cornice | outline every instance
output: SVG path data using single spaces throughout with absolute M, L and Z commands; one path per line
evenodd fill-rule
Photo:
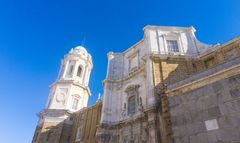
M 80 87 L 88 92 L 89 96 L 91 96 L 91 92 L 88 86 L 83 86 L 82 84 L 78 83 L 73 80 L 64 80 L 60 79 L 56 81 L 49 86 L 51 88 L 57 84 L 62 83 L 66 83 L 72 85 L 74 85 Z
M 144 41 L 146 36 L 145 35 L 144 33 L 144 37 L 139 41 L 124 51 L 122 52 L 113 52 L 111 51 L 107 53 L 108 57 L 109 55 L 118 56 L 122 56 L 127 53 L 127 52 L 131 50 L 142 43 L 144 42 L 142 41 Z
M 69 116 L 73 114 L 74 113 L 68 110 L 62 109 L 44 109 L 44 110 L 38 113 L 37 115 L 40 119 L 41 118 L 48 115 L 53 114 L 55 114 L 57 116 L 63 116 L 64 115 Z
M 178 94 L 179 92 L 183 93 L 206 85 L 235 75 L 240 74 L 240 63 L 239 65 L 240 58 L 234 63 L 238 63 L 237 64 L 231 65 L 225 68 L 223 64 L 217 66 L 221 68 L 222 69 L 220 69 L 216 67 L 211 68 L 206 71 L 204 71 L 186 79 L 178 82 L 172 85 L 168 85 L 166 93 L 170 96 Z M 201 74 L 203 74 L 198 79 L 197 77 Z M 208 74 L 206 75 L 204 75 L 204 72 Z M 230 63 L 224 63 L 227 65 Z M 208 71 L 212 70 L 211 71 L 211 72 Z M 194 78 L 195 76 L 196 78 Z
M 184 60 L 194 59 L 194 56 L 190 55 L 183 55 L 177 54 L 179 55 L 165 54 L 161 54 L 154 52 L 153 52 L 147 56 L 151 57 L 149 58 L 153 60 L 155 59 L 156 60 L 160 59 L 163 60 L 169 60 L 174 59 L 177 60 L 175 59 Z
M 145 65 L 144 65 L 142 66 L 135 71 L 131 73 L 130 73 L 122 78 L 120 79 L 115 80 L 107 78 L 102 81 L 103 85 L 104 84 L 107 82 L 123 82 L 128 80 L 132 80 L 130 79 L 140 74 L 145 72 Z
M 185 30 L 189 30 L 195 32 L 196 32 L 196 29 L 192 26 L 185 27 L 173 26 L 160 26 L 152 25 L 148 25 L 144 27 L 143 30 L 151 29 L 152 30 L 170 30 L 168 31 L 175 30 L 179 30 L 177 31 Z
M 210 48 L 207 49 L 209 50 L 202 52 L 204 53 L 199 53 L 201 54 L 196 57 L 199 58 L 200 58 L 207 55 L 222 49 L 227 47 L 232 44 L 240 44 L 240 36 L 237 37 L 232 39 L 222 44 L 219 44 Z
M 213 53 L 228 47 L 230 45 L 235 44 L 239 44 L 239 48 L 240 46 L 240 36 L 237 37 L 231 40 L 220 45 L 218 45 L 214 46 L 203 52 L 198 54 L 188 55 L 175 54 L 177 55 L 171 54 L 161 54 L 157 52 L 151 52 L 151 54 L 146 56 L 150 56 L 151 59 L 165 59 L 163 60 L 172 59 L 170 58 L 175 59 L 187 59 L 185 60 L 193 59 L 197 60 L 203 58 L 205 56 L 207 56 Z

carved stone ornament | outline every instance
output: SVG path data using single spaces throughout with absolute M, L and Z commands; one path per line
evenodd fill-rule
M 148 122 L 148 128 L 150 129 L 154 129 L 155 127 L 155 122 L 156 121 L 152 120 Z
M 59 93 L 56 98 L 56 101 L 59 102 L 64 102 L 65 100 L 65 94 L 63 93 Z
M 140 86 L 141 85 L 132 85 L 128 86 L 125 90 L 126 93 L 133 92 L 137 91 Z
M 121 111 L 121 116 L 123 119 L 126 115 L 126 103 L 124 103 L 124 106 L 122 110 Z

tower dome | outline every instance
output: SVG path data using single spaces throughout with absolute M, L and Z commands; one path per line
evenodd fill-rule
M 61 109 L 68 110 L 74 112 L 82 108 L 87 106 L 88 98 L 91 94 L 90 90 L 88 86 L 91 71 L 93 67 L 92 62 L 91 56 L 83 46 L 78 46 L 76 47 L 71 49 L 64 57 L 61 63 L 61 67 L 59 73 L 58 79 L 57 80 L 51 87 L 51 91 L 52 91 L 49 97 L 49 101 L 47 105 L 48 110 L 49 109 Z
M 70 53 L 75 54 L 84 54 L 82 53 L 87 54 L 88 53 L 85 47 L 81 46 L 77 46 L 71 50 Z
M 82 46 L 76 46 L 74 49 L 81 51 L 87 52 L 86 48 Z

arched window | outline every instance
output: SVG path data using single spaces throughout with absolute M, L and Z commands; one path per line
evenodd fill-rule
M 128 115 L 131 115 L 135 113 L 136 111 L 136 98 L 135 100 L 136 96 L 134 95 L 128 98 Z
M 128 87 L 125 91 L 127 94 L 127 109 L 128 115 L 132 115 L 136 113 L 137 111 L 137 107 L 139 104 L 139 99 L 138 101 L 139 95 L 138 90 L 140 86 L 138 85 L 132 85 Z
M 69 70 L 68 75 L 72 75 L 73 69 L 73 65 L 71 65 Z
M 78 98 L 73 97 L 72 102 L 72 108 L 73 110 L 77 110 L 78 106 L 79 100 Z
M 166 41 L 167 43 L 167 47 L 169 52 L 180 52 L 179 49 L 178 45 L 178 41 L 176 40 L 168 40 Z
M 82 70 L 81 66 L 78 67 L 77 76 L 80 77 L 81 77 Z

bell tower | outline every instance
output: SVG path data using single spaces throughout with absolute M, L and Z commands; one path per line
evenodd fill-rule
M 72 113 L 77 111 L 87 106 L 88 99 L 91 94 L 90 90 L 88 86 L 90 74 L 93 67 L 91 55 L 87 51 L 83 46 L 77 46 L 69 51 L 64 57 L 61 62 L 61 66 L 60 69 L 59 74 L 56 80 L 50 87 L 50 91 L 45 109 L 38 114 L 39 120 L 32 143 L 43 143 L 62 142 L 66 143 L 69 142 L 70 135 L 68 135 L 68 131 L 71 130 L 72 121 L 71 116 Z
M 58 78 L 50 87 L 51 89 L 46 107 L 48 109 L 63 109 L 68 110 L 72 112 L 74 112 L 82 108 L 87 106 L 88 98 L 91 94 L 88 86 L 90 74 L 92 67 L 93 67 L 92 62 L 91 56 L 84 47 L 80 46 L 78 46 L 70 51 L 67 55 L 65 55 L 63 60 L 62 60 Z

